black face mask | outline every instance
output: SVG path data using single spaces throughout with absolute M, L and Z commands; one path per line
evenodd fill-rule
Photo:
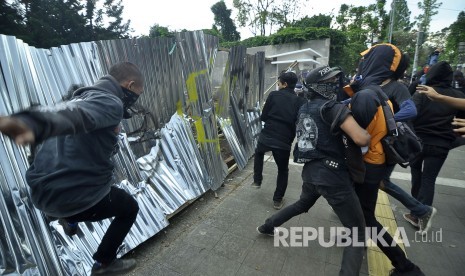
M 123 117 L 126 119 L 130 118 L 131 116 L 128 110 L 137 100 L 139 97 L 139 95 L 128 89 L 124 87 L 121 87 L 123 91 L 123 95 L 122 99 L 124 112 Z

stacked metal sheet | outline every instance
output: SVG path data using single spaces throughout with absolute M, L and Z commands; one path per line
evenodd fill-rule
M 261 130 L 261 122 L 259 119 L 259 107 L 263 99 L 263 88 L 264 52 L 259 52 L 253 56 L 246 54 L 246 48 L 241 46 L 231 48 L 222 83 L 217 94 L 217 119 L 234 155 L 236 163 L 240 169 L 244 168 L 254 151 L 258 134 Z

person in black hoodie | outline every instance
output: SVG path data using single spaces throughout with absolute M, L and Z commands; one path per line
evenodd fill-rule
M 270 150 L 273 154 L 274 159 L 278 168 L 276 184 L 276 189 L 273 196 L 274 208 L 281 209 L 284 203 L 283 198 L 287 188 L 288 182 L 288 166 L 291 148 L 292 143 L 295 137 L 296 129 L 295 123 L 296 123 L 298 111 L 301 105 L 305 103 L 306 99 L 295 94 L 294 89 L 298 79 L 296 74 L 292 72 L 282 72 L 278 79 L 278 84 L 279 90 L 270 92 L 267 98 L 260 117 L 261 121 L 266 123 L 260 134 L 255 151 L 254 164 L 254 181 L 251 187 L 260 188 L 262 183 L 263 178 L 262 174 L 263 172 L 264 154 Z
M 398 48 L 391 44 L 378 44 L 361 53 L 363 57 L 360 63 L 358 73 L 354 81 L 344 88 L 347 94 L 352 97 L 350 108 L 355 119 L 359 125 L 367 130 L 371 137 L 367 152 L 363 155 L 363 159 L 366 171 L 363 181 L 355 184 L 355 190 L 359 199 L 364 215 L 367 227 L 372 227 L 376 234 L 381 236 L 384 242 L 376 238 L 376 244 L 389 259 L 394 268 L 390 275 L 424 275 L 420 268 L 410 261 L 398 244 L 393 241 L 393 237 L 385 230 L 375 215 L 375 211 L 379 187 L 386 173 L 386 159 L 381 140 L 388 134 L 388 130 L 382 106 L 383 101 L 392 108 L 392 104 L 380 86 L 384 81 L 392 76 L 399 66 L 402 54 Z
M 26 173 L 26 181 L 30 188 L 30 194 L 33 204 L 48 217 L 58 218 L 66 234 L 75 235 L 78 229 L 78 221 L 98 221 L 108 218 L 114 217 L 93 257 L 95 261 L 92 270 L 92 275 L 105 274 L 115 274 L 130 270 L 135 266 L 135 259 L 116 259 L 117 251 L 136 219 L 139 209 L 137 202 L 131 195 L 113 185 L 113 164 L 110 157 L 117 151 L 117 136 L 120 131 L 119 125 L 126 111 L 137 99 L 143 91 L 143 76 L 137 66 L 127 61 L 113 65 L 110 69 L 109 74 L 98 80 L 94 85 L 76 90 L 69 101 L 62 102 L 54 106 L 36 107 L 8 116 L 0 116 L 0 131 L 8 136 L 20 145 L 30 144 L 37 147 L 33 162 Z
M 421 138 L 423 145 L 422 153 L 411 163 L 412 185 L 411 194 L 425 205 L 431 206 L 433 202 L 436 179 L 448 155 L 451 144 L 456 139 L 451 122 L 455 116 L 464 117 L 454 107 L 438 102 L 433 101 L 423 94 L 416 92 L 412 98 L 416 106 L 418 114 L 413 123 L 416 134 Z M 426 85 L 433 87 L 438 93 L 447 96 L 458 98 L 464 98 L 464 96 L 460 91 L 456 90 L 451 87 L 453 72 L 451 67 L 446 61 L 440 61 L 431 67 L 426 74 Z

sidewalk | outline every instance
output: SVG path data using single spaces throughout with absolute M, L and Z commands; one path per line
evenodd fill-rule
M 264 178 L 261 190 L 249 187 L 252 182 L 253 159 L 243 171 L 236 171 L 227 177 L 224 186 L 217 191 L 217 197 L 210 191 L 169 220 L 171 225 L 127 255 L 138 260 L 138 267 L 128 275 L 338 275 L 343 249 L 335 247 L 324 248 L 315 241 L 310 241 L 309 247 L 273 247 L 273 237 L 258 234 L 255 228 L 276 211 L 272 207 L 272 195 L 275 187 L 276 167 L 271 157 L 264 165 Z M 403 226 L 411 243 L 406 249 L 408 256 L 423 269 L 426 275 L 464 275 L 465 271 L 465 180 L 465 176 L 461 168 L 465 162 L 464 151 L 459 149 L 451 152 L 440 176 L 458 179 L 458 187 L 437 185 L 435 203 L 438 213 L 433 222 L 433 233 L 442 233 L 442 242 L 435 241 L 415 242 L 415 229 L 402 218 L 402 213 L 407 211 L 396 199 L 388 198 L 399 227 Z M 341 226 L 340 222 L 324 199 L 320 198 L 314 207 L 307 213 L 294 218 L 283 225 L 283 227 L 302 226 L 320 227 Z M 301 190 L 301 166 L 290 161 L 289 185 L 285 197 L 287 205 L 297 200 Z M 381 266 L 377 261 L 369 263 L 365 257 L 361 275 L 369 275 L 369 271 L 383 271 L 388 276 L 388 268 L 370 269 L 370 266 Z M 408 191 L 411 182 L 392 178 L 397 183 Z M 402 177 L 409 174 L 409 170 L 395 170 Z M 329 230 L 324 235 L 329 238 Z

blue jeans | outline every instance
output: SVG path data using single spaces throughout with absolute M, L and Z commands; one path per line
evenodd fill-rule
M 398 186 L 390 181 L 390 176 L 394 169 L 395 165 L 389 165 L 386 169 L 386 173 L 380 188 L 388 194 L 400 202 L 407 208 L 411 211 L 409 212 L 416 217 L 421 217 L 425 215 L 429 211 L 429 207 L 423 204 L 417 200 Z
M 283 198 L 285 194 L 288 184 L 289 164 L 290 150 L 286 150 L 273 148 L 267 146 L 259 142 L 255 150 L 254 165 L 254 174 L 253 178 L 255 183 L 262 183 L 263 176 L 262 175 L 263 171 L 264 155 L 266 152 L 271 151 L 278 168 L 277 178 L 276 183 L 276 189 L 273 196 L 273 201 L 277 201 L 280 202 Z
M 332 186 L 314 185 L 309 182 L 304 182 L 302 188 L 300 199 L 296 202 L 286 207 L 266 220 L 265 225 L 266 231 L 271 231 L 274 227 L 278 227 L 293 217 L 308 211 L 315 203 L 320 196 L 324 197 L 337 215 L 344 227 L 351 229 L 358 227 L 358 234 L 357 238 L 359 242 L 365 241 L 365 223 L 360 203 L 354 190 L 351 185 Z M 339 275 L 359 275 L 365 249 L 364 247 L 358 247 L 348 246 L 344 248 L 342 260 L 341 269 Z M 351 239 L 354 239 L 351 232 Z
M 411 192 L 414 197 L 423 204 L 431 206 L 433 202 L 435 187 L 435 181 L 448 155 L 449 149 L 447 148 L 431 145 L 427 145 L 425 144 L 422 151 L 416 159 L 411 163 L 412 185 L 412 190 Z

